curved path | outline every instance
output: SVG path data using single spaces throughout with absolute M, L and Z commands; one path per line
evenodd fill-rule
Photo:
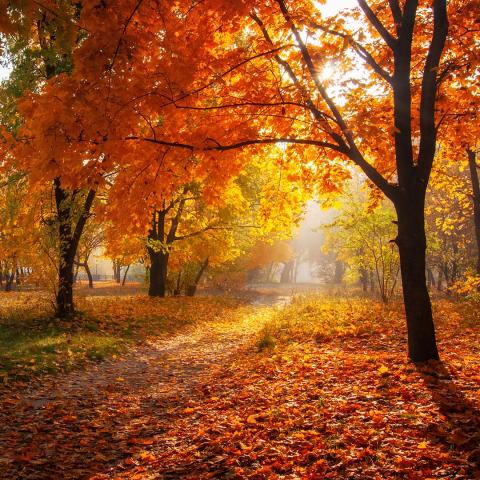
M 149 450 L 153 445 L 156 450 L 170 450 L 186 439 L 168 436 L 175 419 L 197 398 L 208 394 L 210 381 L 240 349 L 251 347 L 252 335 L 262 328 L 266 317 L 261 315 L 262 307 L 256 307 L 251 315 L 236 322 L 222 320 L 192 328 L 169 339 L 138 346 L 122 358 L 91 365 L 86 370 L 45 378 L 45 384 L 19 388 L 0 398 L 0 479 L 5 480 L 33 479 L 37 480 L 114 478 L 131 465 L 132 458 L 140 456 L 148 460 Z

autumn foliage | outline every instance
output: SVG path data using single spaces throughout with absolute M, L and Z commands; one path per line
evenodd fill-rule
M 477 478 L 479 461 L 478 382 L 478 309 L 480 282 L 480 189 L 478 156 L 479 0 L 359 0 L 344 6 L 328 0 L 100 0 L 0 0 L 0 65 L 7 75 L 0 83 L 0 288 L 0 379 L 2 412 L 0 475 L 1 479 L 114 478 L 388 479 Z M 113 265 L 112 284 L 103 283 L 91 266 L 99 260 Z M 308 245 L 302 240 L 310 211 L 318 204 L 320 212 Z M 85 273 L 89 288 L 76 282 Z M 301 273 L 310 284 L 296 285 Z M 323 295 L 297 295 L 315 289 Z

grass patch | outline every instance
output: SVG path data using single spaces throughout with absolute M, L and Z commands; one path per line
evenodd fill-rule
M 152 299 L 138 296 L 94 297 L 79 298 L 77 305 L 79 313 L 69 321 L 62 321 L 51 317 L 51 306 L 48 296 L 37 293 L 0 294 L 0 384 L 9 385 L 12 381 L 23 380 L 46 373 L 71 370 L 92 361 L 99 361 L 121 354 L 132 344 L 167 335 L 194 324 L 215 319 L 229 310 L 233 311 L 239 307 L 239 302 L 231 299 L 185 298 Z
M 4 384 L 14 380 L 24 379 L 47 372 L 66 371 L 82 364 L 89 360 L 100 360 L 119 353 L 125 349 L 129 339 L 125 337 L 110 335 L 103 331 L 92 332 L 89 327 L 89 323 L 85 323 L 85 329 L 78 321 L 61 323 L 57 320 L 46 317 L 40 318 L 25 316 L 23 318 L 16 316 L 15 320 L 7 318 L 0 323 L 0 378 Z

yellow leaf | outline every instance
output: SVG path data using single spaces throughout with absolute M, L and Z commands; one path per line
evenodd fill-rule
M 255 415 L 251 415 L 247 418 L 246 422 L 249 424 L 256 424 L 257 422 L 257 416 Z
M 422 449 L 426 449 L 428 447 L 427 442 L 423 441 L 424 442 L 420 442 L 417 446 L 417 448 Z
M 385 375 L 385 374 L 389 373 L 389 369 L 385 365 L 381 365 L 378 369 L 378 371 L 381 375 Z

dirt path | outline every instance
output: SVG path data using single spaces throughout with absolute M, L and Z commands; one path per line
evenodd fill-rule
M 243 348 L 251 348 L 251 336 L 261 328 L 265 319 L 261 312 L 266 309 L 258 306 L 249 317 L 236 322 L 222 320 L 199 326 L 169 339 L 137 347 L 125 357 L 92 365 L 88 369 L 54 377 L 47 377 L 42 386 L 20 388 L 0 398 L 0 479 L 16 479 L 86 479 L 113 478 L 132 463 L 132 457 L 147 456 L 150 448 L 169 450 L 184 439 L 169 436 L 169 432 L 180 412 L 184 412 L 196 397 L 208 395 L 209 381 Z

